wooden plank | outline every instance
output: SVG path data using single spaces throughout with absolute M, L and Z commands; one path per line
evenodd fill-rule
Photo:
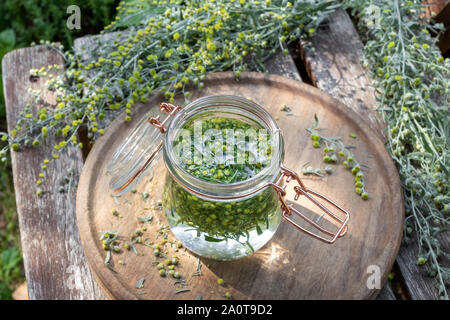
M 423 2 L 429 5 L 426 15 L 428 17 L 432 17 L 435 21 L 439 23 L 443 23 L 446 28 L 446 30 L 441 33 L 439 37 L 438 45 L 441 51 L 444 56 L 449 54 L 450 48 L 450 0 L 426 0 Z M 437 15 L 433 17 L 433 13 Z
M 450 51 L 450 26 L 443 32 L 444 33 L 440 35 L 438 43 L 439 48 L 444 56 L 445 55 Z
M 397 300 L 395 296 L 389 283 L 387 281 L 386 283 L 380 291 L 376 298 L 376 300 Z
M 290 54 L 284 56 L 280 51 L 275 55 L 269 59 L 265 62 L 265 66 L 270 74 L 280 75 L 298 81 L 302 81 L 301 77 L 298 71 L 294 61 Z
M 450 18 L 449 14 L 450 8 L 450 0 L 424 0 L 423 3 L 429 6 L 428 7 L 426 13 L 426 17 L 433 17 L 437 20 L 436 21 L 444 23 L 445 25 L 449 24 L 449 20 Z
M 444 26 L 448 27 L 450 24 L 450 0 L 445 0 L 441 7 L 439 8 L 440 10 L 437 14 L 435 18 L 436 21 L 444 24 Z
M 314 85 L 343 102 L 351 109 L 362 116 L 369 126 L 379 133 L 380 137 L 385 138 L 385 125 L 381 117 L 375 109 L 377 104 L 375 97 L 375 92 L 371 84 L 371 82 L 359 60 L 363 53 L 363 45 L 347 13 L 343 10 L 339 8 L 324 24 L 318 31 L 318 34 L 312 38 L 312 44 L 315 49 L 315 53 L 301 45 L 301 54 L 307 70 Z
M 415 300 L 436 300 L 440 298 L 436 287 L 437 281 L 434 279 L 429 277 L 428 274 L 429 267 L 426 265 L 419 266 L 417 263 L 418 257 L 418 242 L 414 233 L 407 244 L 403 242 L 400 248 L 399 254 L 396 261 L 402 277 L 404 280 L 405 287 L 407 288 L 409 297 Z M 443 246 L 444 252 L 449 252 L 450 246 L 450 239 L 447 237 L 442 239 L 441 244 Z
M 330 17 L 324 26 L 320 28 L 317 35 L 312 38 L 312 42 L 315 52 L 300 44 L 300 51 L 308 73 L 314 85 L 333 96 L 364 117 L 370 127 L 377 131 L 384 140 L 385 124 L 375 109 L 376 103 L 374 90 L 371 84 L 371 79 L 367 76 L 363 67 L 358 60 L 363 54 L 363 45 L 353 24 L 346 12 L 339 10 Z M 380 293 L 380 299 L 395 299 L 394 293 L 387 282 Z
M 44 193 L 39 199 L 36 195 L 36 181 L 43 160 L 52 154 L 52 147 L 56 139 L 50 136 L 44 145 L 36 149 L 26 148 L 11 154 L 18 214 L 26 279 L 28 284 L 28 292 L 30 299 L 98 299 L 104 296 L 94 281 L 86 262 L 80 242 L 75 214 L 75 186 L 69 193 L 59 194 L 57 188 L 70 168 L 73 173 L 73 180 L 77 182 L 82 166 L 82 156 L 79 149 L 70 146 L 61 151 L 59 160 L 50 165 L 42 186 Z M 44 80 L 39 78 L 30 78 L 29 70 L 52 64 L 65 65 L 62 57 L 45 45 L 13 51 L 7 54 L 2 60 L 3 79 L 8 126 L 10 132 L 14 127 L 21 112 L 30 99 L 28 88 L 39 89 L 44 86 Z M 55 103 L 53 95 L 49 94 L 45 96 L 49 103 Z

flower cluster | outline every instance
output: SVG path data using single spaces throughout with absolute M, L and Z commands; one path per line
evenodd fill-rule
M 344 167 L 348 168 L 355 177 L 355 191 L 363 200 L 367 200 L 369 198 L 369 194 L 365 189 L 365 178 L 361 167 L 365 165 L 359 163 L 349 149 L 356 148 L 353 146 L 345 145 L 341 137 L 328 137 L 321 135 L 317 129 L 316 129 L 319 123 L 317 116 L 315 114 L 315 124 L 310 128 L 305 129 L 310 133 L 312 144 L 314 148 L 320 148 L 322 144 L 326 145 L 323 150 L 324 155 L 323 160 L 326 163 L 333 163 L 335 164 L 341 161 Z M 304 173 L 313 173 L 320 175 L 320 171 L 311 171 L 311 169 L 307 169 Z M 332 170 L 331 166 L 327 166 L 324 171 L 330 174 Z M 350 134 L 350 138 L 356 139 L 356 135 Z

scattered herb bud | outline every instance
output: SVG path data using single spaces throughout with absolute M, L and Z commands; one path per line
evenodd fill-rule
M 220 285 L 224 285 L 224 280 L 222 278 L 218 278 L 220 279 L 217 279 L 217 283 Z
M 159 272 L 158 272 L 161 277 L 165 277 L 166 275 L 166 271 L 164 269 L 160 269 Z
M 361 197 L 363 200 L 367 200 L 369 196 L 370 195 L 366 192 L 364 192 L 361 194 Z

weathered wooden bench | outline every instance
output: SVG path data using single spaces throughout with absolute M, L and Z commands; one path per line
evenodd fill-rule
M 37 149 L 28 149 L 12 154 L 12 161 L 25 271 L 30 299 L 105 299 L 106 297 L 93 277 L 86 261 L 78 233 L 75 209 L 76 188 L 55 197 L 48 193 L 36 199 L 34 181 L 39 172 L 42 161 L 51 151 L 51 142 Z M 346 11 L 337 11 L 312 40 L 316 50 L 314 54 L 303 48 L 302 44 L 292 50 L 291 55 L 277 55 L 265 63 L 269 72 L 302 81 L 301 74 L 315 86 L 344 102 L 348 107 L 361 114 L 368 120 L 367 124 L 377 131 L 383 137 L 384 124 L 375 110 L 376 102 L 371 82 L 359 61 L 362 51 L 363 45 Z M 8 126 L 11 131 L 19 114 L 25 107 L 30 86 L 37 89 L 43 86 L 38 79 L 30 78 L 29 70 L 52 64 L 63 65 L 62 57 L 44 45 L 12 51 L 4 57 L 2 64 Z M 397 279 L 401 282 L 406 297 L 413 299 L 438 299 L 438 294 L 431 279 L 426 276 L 425 270 L 416 265 L 418 245 L 414 242 L 407 245 L 402 244 L 394 267 Z M 47 174 L 47 178 L 56 188 L 65 177 L 78 181 L 84 159 L 82 151 L 74 147 L 69 147 L 60 153 L 60 158 Z M 386 283 L 376 299 L 396 299 L 390 284 Z M 92 45 L 92 37 L 77 39 L 75 48 Z M 302 61 L 306 67 L 299 72 L 295 63 L 297 59 Z

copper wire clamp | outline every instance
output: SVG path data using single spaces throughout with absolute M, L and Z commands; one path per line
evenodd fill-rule
M 174 180 L 183 187 L 194 194 L 213 200 L 237 200 L 255 194 L 270 185 L 277 193 L 281 203 L 282 215 L 284 219 L 299 230 L 319 240 L 329 244 L 334 243 L 338 238 L 342 237 L 347 233 L 348 229 L 347 225 L 350 217 L 349 213 L 344 209 L 323 195 L 307 188 L 296 173 L 283 165 L 280 165 L 281 173 L 276 182 L 268 183 L 254 190 L 244 194 L 229 196 L 212 196 L 192 189 L 187 186 L 175 176 L 171 175 Z M 286 185 L 282 185 L 285 177 L 286 184 L 293 180 L 297 181 L 298 185 L 294 186 L 295 195 L 293 200 L 298 200 L 300 196 L 304 196 L 309 200 L 319 207 L 322 211 L 340 224 L 338 231 L 333 233 L 325 229 L 298 210 L 291 204 L 287 204 L 285 200 L 286 192 Z M 161 123 L 160 116 L 152 117 L 148 119 L 149 123 L 159 129 L 163 135 L 167 130 L 166 124 L 170 118 L 176 114 L 182 107 L 176 106 L 169 103 L 161 103 L 160 108 L 161 112 L 169 114 Z M 120 189 L 115 190 L 115 192 L 121 191 L 126 187 L 137 177 L 142 173 L 154 158 L 161 148 L 163 144 L 162 140 L 154 149 L 145 163 Z M 326 238 L 310 231 L 293 221 L 291 217 L 293 212 L 319 231 L 327 235 L 332 238 Z M 345 219 L 339 218 L 313 197 L 320 198 L 328 203 L 345 215 Z
M 298 175 L 298 174 L 287 168 L 283 165 L 280 165 L 282 173 L 276 183 L 270 184 L 278 194 L 281 203 L 282 215 L 285 220 L 298 229 L 319 240 L 330 244 L 334 243 L 339 238 L 345 235 L 348 229 L 347 225 L 350 217 L 349 213 L 344 209 L 323 195 L 309 189 L 303 184 Z M 337 232 L 333 233 L 325 229 L 315 222 L 307 217 L 301 212 L 295 208 L 292 204 L 287 204 L 285 200 L 286 190 L 285 192 L 286 186 L 281 186 L 284 177 L 286 180 L 286 184 L 293 180 L 297 181 L 298 185 L 294 186 L 294 190 L 296 193 L 293 200 L 298 200 L 302 195 L 319 207 L 324 213 L 340 223 L 340 226 Z M 331 239 L 323 237 L 308 230 L 293 221 L 291 217 L 293 212 L 321 232 L 331 237 Z M 345 219 L 340 218 L 334 214 L 323 205 L 315 199 L 312 195 L 326 201 L 345 215 Z

